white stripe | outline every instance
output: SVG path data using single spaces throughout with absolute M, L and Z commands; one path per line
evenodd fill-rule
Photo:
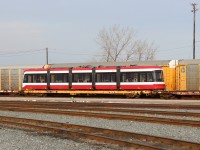
M 108 82 L 102 82 L 100 83 L 95 83 L 95 85 L 116 85 L 115 81 L 114 83 Z
M 96 70 L 96 72 L 106 72 L 104 73 L 111 72 L 116 72 L 116 70 Z
M 162 85 L 166 83 L 163 82 L 121 82 L 120 85 L 153 85 L 158 84 Z
M 92 73 L 92 70 L 72 70 L 72 73 Z
M 136 72 L 149 71 L 161 70 L 163 69 L 121 69 L 121 72 Z
M 161 70 L 163 69 L 121 69 L 120 72 L 137 72 L 148 71 Z M 25 71 L 24 74 L 40 74 L 38 73 L 42 74 L 46 74 L 48 72 L 46 71 Z M 92 70 L 72 70 L 72 73 L 92 73 Z M 96 70 L 96 72 L 116 72 L 116 70 Z M 69 71 L 65 70 L 67 71 L 49 71 L 52 73 L 69 73 Z
M 23 83 L 23 86 L 31 85 L 35 85 L 33 86 L 38 85 L 47 85 L 47 83 Z
M 121 85 L 143 85 L 147 84 L 145 85 L 161 84 L 166 84 L 163 82 L 120 82 Z M 99 85 L 116 85 L 116 82 L 97 82 L 94 84 Z M 89 82 L 87 83 L 83 82 L 79 83 L 81 82 L 77 83 L 74 82 L 71 84 L 76 85 L 90 85 L 93 83 Z M 23 83 L 23 85 L 45 85 L 48 83 Z M 69 85 L 69 83 L 49 83 L 52 85 Z
M 69 83 L 50 83 L 50 85 L 69 85 Z
M 92 85 L 91 81 L 90 83 L 72 83 L 72 85 Z
M 23 73 L 25 74 L 47 74 L 47 71 L 27 71 L 25 72 Z
M 62 70 L 64 71 L 50 71 L 50 73 L 69 73 L 69 71 L 65 70 L 67 71 Z

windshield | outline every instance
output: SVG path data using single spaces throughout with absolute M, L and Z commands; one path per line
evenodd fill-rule
M 163 71 L 161 70 L 157 70 L 155 71 L 155 75 L 156 79 L 155 77 L 156 82 L 163 82 L 164 80 L 163 75 Z

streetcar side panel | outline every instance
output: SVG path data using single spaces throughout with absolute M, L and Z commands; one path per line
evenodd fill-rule
M 120 82 L 121 80 L 120 85 L 121 89 L 128 90 L 164 90 L 165 88 L 165 84 L 163 80 L 163 73 L 161 68 L 159 67 L 154 67 L 142 66 L 138 67 L 122 67 L 121 69 Z
M 72 85 L 71 89 L 78 90 L 91 90 L 92 88 L 92 68 L 73 68 L 72 71 Z
M 115 90 L 117 89 L 116 74 L 117 70 L 116 67 L 99 67 L 101 68 L 96 68 L 95 81 L 95 86 L 96 90 Z
M 54 68 L 50 69 L 50 89 L 53 90 L 65 90 L 69 89 L 69 69 L 67 68 L 61 68 L 59 69 Z
M 47 71 L 43 69 L 28 69 L 30 70 L 25 70 L 24 73 L 24 77 L 22 86 L 24 90 L 30 90 L 35 89 L 42 90 L 47 89 Z

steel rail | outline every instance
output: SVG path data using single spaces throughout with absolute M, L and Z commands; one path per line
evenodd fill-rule
M 6 125 L 23 128 L 27 129 L 31 129 L 33 132 L 33 130 L 39 132 L 44 133 L 49 133 L 66 137 L 74 140 L 75 141 L 83 139 L 86 139 L 98 142 L 110 144 L 117 145 L 121 147 L 126 147 L 138 149 L 156 150 L 163 149 L 161 148 L 157 148 L 153 146 L 145 144 L 139 144 L 135 142 L 129 142 L 122 140 L 115 139 L 113 138 L 105 137 L 97 135 L 95 135 L 87 133 L 83 133 L 76 131 L 71 131 L 63 129 L 52 127 L 47 127 L 39 125 L 34 125 L 26 123 L 22 123 L 6 121 L 0 121 L 0 124 L 5 125 Z
M 117 120 L 127 120 L 143 122 L 154 123 L 165 124 L 172 125 L 187 126 L 196 127 L 200 127 L 200 121 L 196 121 L 179 119 L 160 118 L 154 117 L 137 116 L 129 115 L 113 114 L 99 113 L 83 112 L 69 111 L 57 110 L 53 109 L 47 110 L 49 109 L 36 109 L 28 108 L 10 107 L 6 107 L 2 106 L 1 105 L 0 110 L 9 111 L 25 112 L 38 113 L 50 114 L 65 115 L 76 116 L 80 116 L 89 117 L 106 119 Z
M 139 148 L 148 149 L 175 149 L 179 148 L 186 149 L 196 149 L 200 147 L 200 143 L 195 143 L 173 139 L 166 138 L 154 136 L 135 133 L 126 132 L 108 129 L 98 128 L 78 125 L 63 123 L 39 120 L 31 119 L 20 118 L 10 117 L 0 116 L 0 124 L 3 124 L 32 129 L 39 131 L 62 135 L 64 135 L 63 134 L 69 138 L 75 139 L 76 140 L 80 138 L 86 138 L 90 140 L 95 140 L 98 142 L 102 142 L 110 144 L 110 143 L 119 145 L 120 146 Z
M 11 104 L 15 104 L 15 105 L 19 104 L 34 105 L 47 105 L 57 107 L 96 107 L 106 107 L 129 108 L 151 108 L 168 109 L 195 109 L 199 110 L 200 109 L 200 105 L 196 105 L 180 104 L 145 104 L 127 103 L 128 102 L 124 103 L 122 99 L 122 103 L 113 103 L 95 102 L 59 102 L 48 102 L 48 100 L 44 102 L 32 101 L 0 101 L 0 105 Z
M 130 109 L 116 108 L 94 107 L 75 107 L 57 106 L 57 107 L 50 105 L 29 105 L 23 104 L 25 105 L 19 104 L 3 104 L 4 107 L 9 107 L 26 108 L 32 108 L 53 109 L 58 110 L 56 109 L 71 110 L 76 110 L 81 111 L 79 110 L 86 111 L 94 111 L 113 112 L 124 113 L 141 114 L 163 115 L 168 116 L 178 116 L 191 117 L 195 117 L 200 118 L 200 113 L 192 112 L 183 112 L 171 111 L 167 111 L 149 110 L 138 110 Z

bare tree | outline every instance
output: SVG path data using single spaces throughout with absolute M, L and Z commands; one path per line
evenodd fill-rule
M 136 33 L 131 29 L 127 27 L 128 28 L 122 28 L 121 29 L 119 25 L 115 25 L 108 30 L 104 29 L 100 30 L 100 31 L 97 37 L 97 42 L 102 50 L 101 55 L 101 60 L 108 62 L 115 62 L 119 60 L 125 60 L 123 61 L 134 60 L 150 60 L 154 59 L 156 53 L 156 49 L 153 44 L 148 44 L 147 41 L 136 40 Z
M 132 52 L 134 55 L 134 59 L 139 61 L 146 60 L 153 60 L 155 57 L 156 51 L 157 53 L 157 48 L 155 48 L 153 41 L 152 43 L 148 43 L 145 39 L 145 41 L 139 41 L 136 43 L 134 51 Z

